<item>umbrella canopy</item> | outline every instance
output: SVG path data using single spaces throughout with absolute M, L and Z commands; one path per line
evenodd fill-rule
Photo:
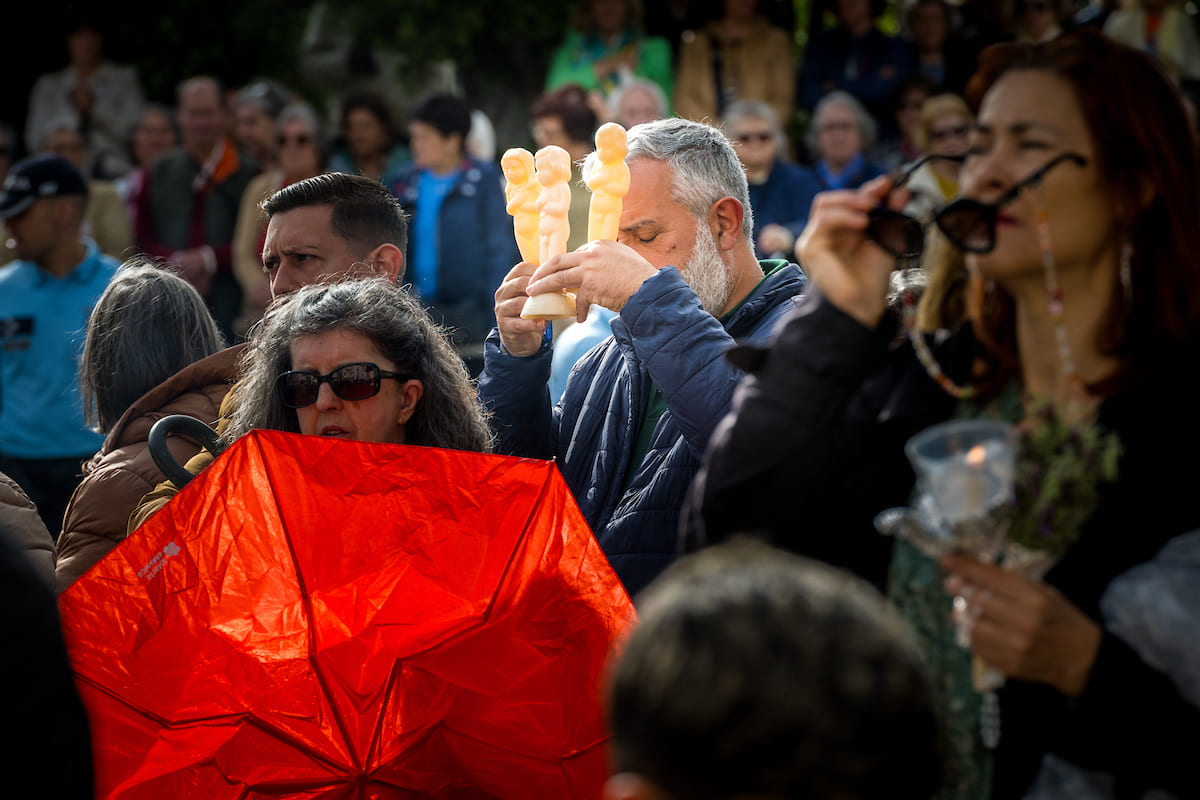
M 59 605 L 71 663 L 92 724 L 98 798 L 598 798 L 608 770 L 599 676 L 612 644 L 634 617 L 633 607 L 552 462 L 417 447 L 351 442 L 263 431 L 245 435 L 153 517 L 60 596 Z

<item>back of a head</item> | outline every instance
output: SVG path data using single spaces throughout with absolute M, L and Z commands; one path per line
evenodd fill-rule
M 671 170 L 673 199 L 683 205 L 698 219 L 704 219 L 713 204 L 724 197 L 732 197 L 742 205 L 744 214 L 742 228 L 746 241 L 752 241 L 753 220 L 746 174 L 732 144 L 721 131 L 709 125 L 680 118 L 667 118 L 636 125 L 627 132 L 629 151 L 625 161 L 646 158 L 665 162 Z
M 675 800 L 725 800 L 733 797 L 895 799 L 929 798 L 938 789 L 942 776 L 942 729 L 925 666 L 909 629 L 873 588 L 848 573 L 747 540 L 735 540 L 680 559 L 638 597 L 639 621 L 610 670 L 609 709 L 615 772 L 637 774 Z
M 545 93 L 535 99 L 530 108 L 530 118 L 535 120 L 547 117 L 554 117 L 560 120 L 565 135 L 574 142 L 590 143 L 599 124 L 596 114 L 589 104 L 586 91 L 579 84 L 569 84 Z
M 325 173 L 290 184 L 264 200 L 261 206 L 268 220 L 273 216 L 300 208 L 326 206 L 331 207 L 331 222 L 334 232 L 347 241 L 352 254 L 360 258 L 383 244 L 393 244 L 402 252 L 406 252 L 408 236 L 407 217 L 396 197 L 380 182 L 361 175 L 344 173 Z
M 437 130 L 444 138 L 455 134 L 459 135 L 464 142 L 471 129 L 471 107 L 464 97 L 448 92 L 436 92 L 428 95 L 421 99 L 410 113 L 410 120 L 414 122 L 422 122 Z
M 220 350 L 223 345 L 219 331 L 204 301 L 192 285 L 177 275 L 141 257 L 126 261 L 96 303 L 89 319 L 81 366 L 84 405 L 89 423 L 102 432 L 110 430 L 130 406 L 144 394 L 190 364 Z

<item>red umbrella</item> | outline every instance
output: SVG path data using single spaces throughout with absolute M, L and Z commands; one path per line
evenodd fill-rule
M 276 432 L 255 432 L 238 441 L 171 502 L 59 597 L 72 668 L 92 722 L 98 798 L 598 798 L 607 772 L 606 737 L 597 680 L 612 644 L 634 617 L 633 608 L 553 463 L 419 447 L 336 441 Z

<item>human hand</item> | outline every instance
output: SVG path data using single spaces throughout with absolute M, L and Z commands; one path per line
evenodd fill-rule
M 610 240 L 597 240 L 588 243 L 571 252 L 553 257 L 534 272 L 526 289 L 529 296 L 566 289 L 576 294 L 577 322 L 585 322 L 592 302 L 614 311 L 620 311 L 633 293 L 650 277 L 657 273 L 657 269 L 629 246 Z
M 819 193 L 814 200 L 808 223 L 794 246 L 797 261 L 830 302 L 869 328 L 876 326 L 886 310 L 890 275 L 895 266 L 895 259 L 865 236 L 870 213 L 888 193 L 892 182 L 886 177 L 881 177 L 867 183 L 857 191 L 838 190 Z M 903 192 L 896 192 L 890 200 L 899 207 Z
M 771 254 L 789 254 L 792 250 L 796 239 L 787 228 L 779 224 L 771 223 L 763 227 L 759 235 L 758 244 L 760 252 Z
M 1070 697 L 1079 696 L 1085 687 L 1101 641 L 1102 629 L 1053 587 L 1043 582 L 1031 580 L 1009 569 L 984 563 L 964 554 L 951 554 L 941 563 L 951 573 L 944 585 L 948 592 L 968 598 L 968 614 L 973 620 L 970 636 L 972 650 L 982 660 L 1010 677 L 1049 684 Z
M 521 357 L 533 355 L 540 349 L 548 321 L 522 318 L 521 312 L 529 296 L 526 290 L 536 266 L 527 262 L 521 262 L 511 270 L 495 293 L 495 313 L 502 346 L 511 355 Z

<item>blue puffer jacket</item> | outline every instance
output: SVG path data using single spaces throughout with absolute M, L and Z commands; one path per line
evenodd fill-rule
M 513 232 L 512 218 L 508 215 L 501 176 L 497 166 L 466 157 L 461 165 L 459 177 L 445 198 L 439 214 L 438 247 L 438 297 L 423 298 L 452 329 L 456 344 L 482 341 L 494 324 L 494 294 L 506 274 L 520 259 Z M 418 204 L 418 168 L 412 167 L 395 175 L 388 186 L 412 220 Z M 414 227 L 410 226 L 407 258 L 410 265 L 416 237 Z
M 775 323 L 797 304 L 806 282 L 797 266 L 767 261 L 770 273 L 723 324 L 703 310 L 699 301 L 674 267 L 663 268 L 640 287 L 612 322 L 613 336 L 580 359 L 568 380 L 562 401 L 552 410 L 547 387 L 553 351 L 548 343 L 535 355 L 519 359 L 502 353 L 497 330 L 489 336 L 485 350 L 485 367 L 479 382 L 480 399 L 493 414 L 502 453 L 555 460 L 590 526 L 629 593 L 634 596 L 675 558 L 680 508 L 714 428 L 728 409 L 741 372 L 723 357 L 735 341 L 764 342 Z M 660 388 L 667 408 L 654 429 L 646 455 L 626 482 L 653 386 Z

